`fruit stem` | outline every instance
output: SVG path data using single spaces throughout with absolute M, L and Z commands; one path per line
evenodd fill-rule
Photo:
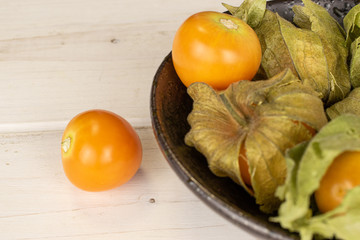
M 222 24 L 229 29 L 236 29 L 234 30 L 238 29 L 238 25 L 236 24 L 230 19 L 221 18 L 220 20 L 219 20 L 221 24 Z
M 66 153 L 69 149 L 71 144 L 71 139 L 72 138 L 68 137 L 63 141 L 61 142 L 61 146 L 62 150 Z

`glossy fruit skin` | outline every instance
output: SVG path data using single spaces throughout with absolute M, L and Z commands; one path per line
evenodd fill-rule
M 135 174 L 139 168 L 142 160 L 142 149 L 141 142 L 137 134 L 131 125 L 123 118 L 111 112 L 103 110 L 90 110 L 79 114 L 70 121 L 64 131 L 62 138 L 62 149 L 61 154 L 64 171 L 69 180 L 76 186 L 81 189 L 88 191 L 102 191 L 111 189 L 119 186 L 130 180 Z
M 320 211 L 324 213 L 333 209 L 337 207 L 342 201 L 347 191 L 359 185 L 360 185 L 360 151 L 348 151 L 341 154 L 337 157 L 334 160 L 323 177 L 320 183 L 320 186 L 315 193 L 315 199 L 318 207 Z
M 243 21 L 231 15 L 223 13 L 206 11 L 198 13 L 191 16 L 180 26 L 175 35 L 172 48 L 172 57 L 175 70 L 179 77 L 186 87 L 195 82 L 204 82 L 218 90 L 225 89 L 232 83 L 241 80 L 251 80 L 256 74 L 261 62 L 261 48 L 259 40 L 253 29 Z

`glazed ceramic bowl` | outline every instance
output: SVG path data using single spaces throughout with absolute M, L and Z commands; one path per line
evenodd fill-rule
M 238 185 L 228 178 L 221 178 L 217 177 L 209 170 L 206 159 L 198 152 L 193 148 L 187 146 L 184 142 L 184 136 L 189 131 L 190 127 L 187 122 L 187 117 L 192 108 L 192 101 L 186 92 L 186 88 L 179 79 L 174 69 L 172 61 L 171 52 L 165 58 L 158 69 L 154 79 L 151 91 L 151 115 L 154 133 L 160 147 L 165 157 L 172 168 L 184 183 L 187 186 L 202 200 L 211 208 L 224 217 L 233 223 L 246 230 L 264 239 L 283 239 L 281 240 L 300 239 L 297 234 L 288 232 L 279 225 L 268 220 L 270 216 L 261 212 L 255 202 L 253 198 Z M 325 1 L 316 0 L 317 3 L 327 8 L 331 15 L 341 23 L 344 16 L 355 3 L 354 1 L 339 0 L 335 1 L 331 0 Z M 291 21 L 293 14 L 291 7 L 295 4 L 301 4 L 301 1 L 291 1 L 277 0 L 267 2 L 267 8 L 278 13 L 285 18 Z

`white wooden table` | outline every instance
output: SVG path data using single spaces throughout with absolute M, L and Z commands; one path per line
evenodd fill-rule
M 82 239 L 86 240 L 109 239 L 173 239 L 199 240 L 204 239 L 251 240 L 255 238 L 215 213 L 197 198 L 178 178 L 168 164 L 160 151 L 152 131 L 149 110 L 150 90 L 153 77 L 161 61 L 171 49 L 172 39 L 177 28 L 191 14 L 204 10 L 224 11 L 220 1 L 198 0 L 194 1 L 172 0 L 154 0 L 150 1 L 128 0 L 0 0 L 0 236 L 0 240 L 15 239 Z M 66 178 L 62 169 L 60 151 L 60 141 L 63 129 L 71 118 L 82 111 L 95 108 L 107 109 L 124 117 L 135 127 L 141 139 L 144 151 L 143 162 L 139 171 L 130 182 L 114 190 L 97 193 L 90 193 L 75 188 Z M 243 1 L 229 0 L 229 4 L 238 5 Z

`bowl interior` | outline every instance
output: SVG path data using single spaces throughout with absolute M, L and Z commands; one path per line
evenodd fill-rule
M 208 167 L 206 159 L 198 152 L 193 148 L 187 146 L 184 142 L 184 136 L 189 131 L 190 127 L 187 122 L 187 117 L 192 109 L 192 101 L 186 92 L 186 87 L 182 84 L 175 71 L 170 53 L 161 64 L 154 78 L 151 93 L 151 115 L 154 133 L 161 149 L 163 153 L 170 165 L 185 184 L 209 206 L 214 210 L 232 222 L 245 229 L 261 237 L 268 239 L 299 239 L 298 235 L 283 229 L 277 224 L 268 221 L 269 215 L 262 213 L 251 196 L 238 185 L 228 178 L 220 178 L 211 173 Z M 342 17 L 357 3 L 354 1 L 318 1 L 317 3 L 327 8 L 331 15 L 342 24 Z M 268 2 L 267 8 L 278 13 L 282 16 L 291 21 L 293 14 L 291 8 L 294 4 L 301 4 L 301 1 L 290 1 L 278 0 Z

